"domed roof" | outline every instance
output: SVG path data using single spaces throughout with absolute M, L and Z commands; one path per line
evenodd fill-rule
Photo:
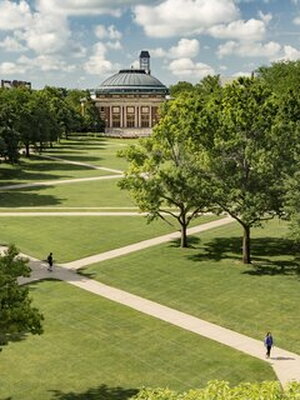
M 147 74 L 145 70 L 127 69 L 129 70 L 121 70 L 116 74 L 106 79 L 100 86 L 97 91 L 104 92 L 154 92 L 167 93 L 168 89 L 156 78 L 149 74 Z

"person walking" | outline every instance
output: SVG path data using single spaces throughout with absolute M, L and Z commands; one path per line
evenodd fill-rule
M 53 255 L 51 251 L 47 258 L 48 266 L 48 271 L 51 271 L 52 273 L 53 269 Z
M 271 332 L 267 332 L 266 337 L 265 335 L 264 343 L 267 350 L 266 354 L 266 358 L 270 358 L 271 351 L 271 347 L 272 349 L 274 343 L 273 338 L 271 334 Z

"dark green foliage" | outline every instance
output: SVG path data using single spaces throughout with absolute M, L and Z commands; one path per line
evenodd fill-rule
M 171 85 L 169 89 L 171 98 L 172 97 L 176 97 L 181 94 L 184 93 L 187 95 L 189 95 L 192 91 L 193 93 L 194 88 L 193 84 L 189 82 L 183 81 L 179 81 L 179 82 L 173 85 Z
M 14 246 L 10 246 L 6 252 L 0 258 L 0 347 L 7 344 L 11 341 L 19 339 L 27 333 L 37 334 L 41 334 L 43 331 L 41 323 L 43 317 L 34 306 L 32 307 L 28 288 L 18 284 L 17 277 L 28 277 L 30 274 L 30 269 L 28 265 L 28 260 L 18 257 L 18 251 Z
M 299 398 L 300 394 L 300 384 L 295 382 L 289 384 L 285 391 L 284 391 L 278 382 L 248 383 L 243 383 L 235 387 L 231 387 L 228 382 L 222 381 L 211 381 L 203 389 L 192 389 L 183 393 L 179 393 L 169 389 L 144 389 L 131 399 L 138 400 L 251 400 L 295 400 Z
M 201 174 L 197 158 L 190 148 L 190 141 L 193 135 L 194 126 L 191 119 L 187 125 L 187 118 L 192 118 L 197 109 L 201 109 L 201 101 L 192 101 L 181 94 L 177 99 L 164 105 L 160 121 L 149 138 L 143 140 L 136 146 L 132 146 L 120 154 L 131 163 L 125 177 L 120 183 L 121 188 L 127 189 L 134 200 L 141 210 L 149 213 L 149 221 L 159 217 L 165 219 L 164 215 L 169 215 L 176 219 L 180 226 L 182 235 L 181 242 L 181 247 L 187 247 L 187 228 L 193 218 L 207 210 L 210 204 L 210 190 L 206 180 Z

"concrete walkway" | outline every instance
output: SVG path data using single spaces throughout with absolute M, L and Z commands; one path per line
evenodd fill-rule
M 265 359 L 265 350 L 263 342 L 222 327 L 193 316 L 162 305 L 157 303 L 96 281 L 79 275 L 75 271 L 66 270 L 65 268 L 55 267 L 53 272 L 47 272 L 47 263 L 31 258 L 30 265 L 32 269 L 32 273 L 30 278 L 22 278 L 19 280 L 20 284 L 26 284 L 31 282 L 49 278 L 64 281 L 72 285 L 120 304 L 131 308 L 155 318 L 215 341 L 263 361 L 268 362 L 272 367 L 279 380 L 283 386 L 293 380 L 300 382 L 300 356 L 291 352 L 275 347 L 272 352 L 272 357 L 269 359 Z
M 47 155 L 39 154 L 35 154 L 36 157 L 52 160 L 57 161 L 59 161 L 63 163 L 75 165 L 79 166 L 83 166 L 91 169 L 102 170 L 119 174 L 123 174 L 123 171 L 109 168 L 105 167 L 101 167 L 86 163 L 77 161 L 72 161 L 64 159 L 57 157 Z
M 10 190 L 27 188 L 43 186 L 55 186 L 65 184 L 70 184 L 86 182 L 91 181 L 103 180 L 120 179 L 121 175 L 105 175 L 103 176 L 92 177 L 84 178 L 79 178 L 64 180 L 53 180 L 37 182 L 32 183 L 16 184 L 8 185 L 4 186 L 0 186 L 0 191 L 3 190 Z
M 181 234 L 179 231 L 175 232 L 139 242 L 134 244 L 95 255 L 83 258 L 78 260 L 63 264 L 60 265 L 68 269 L 75 270 L 79 269 L 83 267 L 127 254 L 151 247 L 159 244 L 164 243 L 180 238 Z M 227 217 L 222 219 L 199 225 L 192 228 L 188 229 L 188 235 L 198 233 L 225 225 L 234 221 L 231 217 Z
M 69 211 L 65 212 L 61 211 L 29 212 L 31 211 L 25 212 L 9 212 L 11 211 L 5 212 L 0 212 L 0 218 L 3 217 L 39 217 L 44 216 L 42 217 L 53 216 L 57 217 L 76 216 L 103 216 L 101 217 L 110 216 L 116 217 L 125 216 L 145 216 L 149 213 L 130 212 L 122 211 L 121 212 L 115 211 L 108 212 L 102 211 L 104 212 L 98 211 L 100 212 L 94 211 L 95 212 L 87 211 Z

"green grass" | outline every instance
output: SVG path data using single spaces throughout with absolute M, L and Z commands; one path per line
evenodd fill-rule
M 300 291 L 299 266 L 294 260 L 292 244 L 285 236 L 287 232 L 287 226 L 285 222 L 273 221 L 268 223 L 264 229 L 254 229 L 253 234 L 252 247 L 255 264 L 246 266 L 241 263 L 241 230 L 237 224 L 232 224 L 200 234 L 194 237 L 192 248 L 183 250 L 177 247 L 177 243 L 162 245 L 88 267 L 84 272 L 100 281 L 204 319 L 256 338 L 261 340 L 266 332 L 271 330 L 275 337 L 276 345 L 300 354 L 299 331 L 300 327 L 299 296 Z
M 1 225 L 0 240 L 0 244 L 9 243 L 15 243 L 20 250 L 26 254 L 34 256 L 40 259 L 44 259 L 47 254 L 52 250 L 57 263 L 67 262 L 91 255 L 120 247 L 177 230 L 178 226 L 171 226 L 160 220 L 147 224 L 145 218 L 141 216 L 123 217 L 118 216 L 108 217 L 97 217 L 93 216 L 71 217 L 67 216 L 57 217 L 26 217 L 1 217 L 0 221 Z M 208 222 L 216 219 L 216 216 L 203 216 L 193 222 L 197 224 Z
M 123 149 L 128 145 L 137 142 L 134 140 L 126 141 L 126 140 L 98 137 L 87 137 L 73 136 L 68 140 L 62 140 L 60 144 L 56 144 L 53 148 L 48 150 L 47 154 L 73 161 L 78 161 L 104 167 L 123 170 L 127 167 L 127 162 L 123 159 L 116 156 L 117 151 Z
M 69 179 L 78 178 L 86 178 L 96 176 L 110 175 L 111 173 L 107 171 L 95 170 L 85 167 L 76 165 L 68 164 L 62 162 L 42 159 L 41 158 L 33 156 L 29 159 L 22 158 L 19 165 L 0 164 L 0 188 L 5 185 L 16 184 L 31 183 L 40 181 Z
M 268 364 L 204 338 L 74 287 L 65 283 L 46 281 L 32 286 L 32 294 L 36 304 L 45 316 L 44 326 L 45 332 L 42 336 L 28 336 L 25 340 L 9 344 L 1 353 L 0 362 L 1 376 L 0 399 L 9 398 L 13 400 L 63 400 L 82 399 L 125 400 L 143 386 L 160 386 L 180 390 L 202 386 L 210 379 L 226 379 L 235 384 L 244 381 L 260 381 L 276 378 Z
M 54 186 L 44 186 L 11 190 L 7 191 L 0 191 L 0 207 L 26 207 L 30 206 L 45 207 L 51 207 L 55 206 L 66 207 L 116 207 L 135 206 L 129 197 L 127 191 L 121 190 L 117 185 L 118 179 L 90 181 L 79 183 L 66 184 Z

